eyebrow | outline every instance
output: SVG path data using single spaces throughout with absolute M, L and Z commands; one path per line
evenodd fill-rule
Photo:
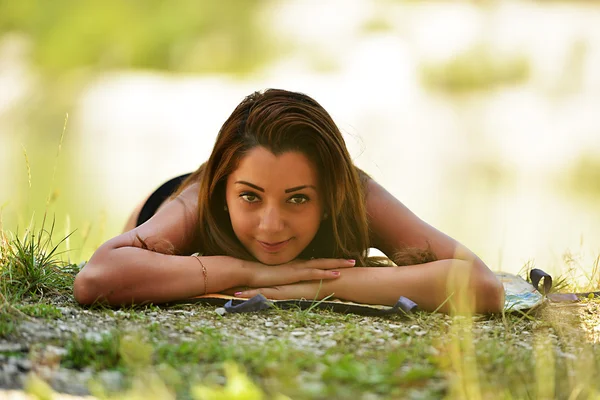
M 293 187 L 291 188 L 285 189 L 285 193 L 289 193 L 298 191 L 307 188 L 311 188 L 315 190 L 316 192 L 316 187 L 313 185 L 302 185 L 300 186 Z M 234 183 L 239 184 L 243 184 L 253 188 L 259 191 L 264 193 L 265 189 L 249 182 L 245 181 L 237 181 Z

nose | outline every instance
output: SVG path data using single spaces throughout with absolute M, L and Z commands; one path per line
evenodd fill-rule
M 260 221 L 259 228 L 265 232 L 270 233 L 276 233 L 284 229 L 284 222 L 283 217 L 281 211 L 276 207 L 271 206 L 269 207 L 265 207 L 262 213 Z

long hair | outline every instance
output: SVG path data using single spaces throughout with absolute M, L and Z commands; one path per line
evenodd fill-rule
M 358 266 L 387 264 L 376 258 L 368 259 L 369 232 L 365 198 L 367 175 L 354 166 L 341 133 L 329 114 L 321 105 L 307 95 L 278 89 L 269 89 L 263 92 L 256 92 L 246 97 L 235 109 L 221 128 L 208 161 L 183 182 L 180 188 L 173 196 L 177 195 L 182 188 L 193 182 L 200 181 L 198 208 L 198 251 L 204 255 L 225 255 L 247 260 L 255 260 L 234 234 L 228 212 L 224 211 L 226 183 L 228 176 L 236 170 L 242 158 L 251 150 L 260 145 L 276 155 L 291 151 L 298 151 L 305 155 L 316 168 L 324 203 L 324 209 L 330 217 L 323 220 L 313 240 L 298 258 L 355 258 Z

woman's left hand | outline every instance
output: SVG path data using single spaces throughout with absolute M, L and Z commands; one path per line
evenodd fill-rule
M 250 298 L 258 294 L 263 294 L 266 298 L 275 300 L 296 299 L 321 300 L 326 297 L 333 294 L 324 281 L 310 281 L 306 282 L 301 282 L 292 284 L 261 288 L 254 288 L 236 292 L 234 295 L 241 298 Z

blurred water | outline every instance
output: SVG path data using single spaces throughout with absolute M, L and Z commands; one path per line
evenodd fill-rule
M 242 80 L 223 76 L 173 76 L 155 73 L 127 71 L 101 75 L 85 86 L 70 114 L 70 120 L 54 187 L 50 177 L 64 116 L 56 116 L 55 127 L 42 139 L 34 133 L 22 134 L 27 125 L 17 111 L 0 108 L 0 205 L 9 200 L 4 216 L 6 226 L 23 225 L 31 210 L 38 209 L 55 186 L 62 190 L 53 209 L 63 230 L 69 214 L 72 226 L 80 229 L 73 242 L 81 241 L 81 231 L 92 233 L 79 256 L 86 258 L 97 244 L 118 233 L 131 209 L 154 188 L 168 178 L 194 169 L 207 158 L 219 127 L 242 98 L 258 88 L 277 87 L 306 92 L 327 108 L 343 131 L 355 161 L 421 217 L 471 248 L 493 268 L 517 273 L 531 259 L 536 266 L 556 272 L 563 267 L 562 254 L 568 251 L 585 253 L 592 258 L 600 253 L 600 210 L 597 196 L 587 197 L 570 189 L 568 170 L 584 154 L 600 154 L 600 118 L 596 113 L 600 98 L 600 7 L 587 5 L 516 3 L 481 6 L 465 3 L 318 2 L 285 2 L 272 10 L 269 19 L 280 36 L 293 39 L 297 46 L 258 74 Z M 427 90 L 422 83 L 422 65 L 439 63 L 482 42 L 495 54 L 525 54 L 530 64 L 530 77 L 526 82 L 481 92 L 458 95 Z M 33 183 L 29 190 L 21 143 L 31 152 Z M 21 78 L 20 91 L 31 91 L 31 78 Z M 0 78 L 8 76 L 6 66 L 0 68 Z M 0 105 L 10 103 L 0 94 Z

